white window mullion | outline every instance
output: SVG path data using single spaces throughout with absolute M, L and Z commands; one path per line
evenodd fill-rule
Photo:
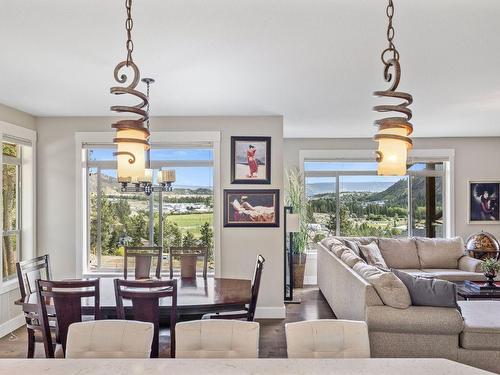
M 336 235 L 339 236 L 341 235 L 341 231 L 340 224 L 341 224 L 340 217 L 340 177 L 337 173 L 335 177 L 336 185 L 336 190 L 335 194 L 336 198 Z

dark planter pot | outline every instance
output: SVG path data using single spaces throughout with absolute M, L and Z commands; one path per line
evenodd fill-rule
M 297 254 L 293 254 L 293 272 L 294 280 L 293 287 L 296 288 L 303 288 L 304 282 L 304 277 L 305 267 L 307 256 L 307 254 L 303 253 L 299 253 Z
M 495 281 L 496 273 L 486 273 L 484 274 L 487 279 L 487 283 L 484 286 L 488 288 L 495 289 L 496 289 L 496 286 L 494 282 Z

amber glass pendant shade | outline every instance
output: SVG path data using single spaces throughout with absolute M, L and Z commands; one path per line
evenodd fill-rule
M 412 148 L 412 144 L 408 137 L 411 133 L 410 129 L 405 126 L 391 128 L 381 129 L 375 137 L 375 138 L 378 143 L 377 157 L 378 167 L 378 175 L 385 176 L 404 176 L 407 171 L 407 164 L 408 150 Z

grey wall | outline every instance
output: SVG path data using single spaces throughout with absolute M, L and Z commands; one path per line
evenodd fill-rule
M 455 149 L 454 181 L 455 193 L 455 234 L 466 238 L 471 234 L 483 230 L 490 232 L 500 239 L 500 224 L 478 225 L 471 225 L 467 223 L 467 181 L 475 179 L 491 179 L 500 180 L 500 137 L 490 138 L 420 138 L 414 140 L 415 149 Z M 299 166 L 299 150 L 333 149 L 338 150 L 375 150 L 375 143 L 370 139 L 284 139 L 284 161 L 285 169 Z
M 0 120 L 7 122 L 11 124 L 16 125 L 30 129 L 35 130 L 35 117 L 27 113 L 18 110 L 0 103 Z
M 91 118 L 38 118 L 36 125 L 38 133 L 38 251 L 50 253 L 55 277 L 71 277 L 76 274 L 75 257 L 75 201 L 76 197 L 75 176 L 75 132 L 111 131 L 110 125 L 114 119 L 101 117 Z M 221 146 L 221 188 L 283 188 L 283 135 L 282 116 L 270 117 L 196 117 L 186 118 L 164 117 L 151 119 L 154 131 L 220 131 L 222 135 Z M 264 287 L 259 298 L 260 312 L 268 316 L 284 314 L 283 299 L 283 237 L 281 228 L 221 228 L 221 277 L 251 278 L 257 253 L 263 254 L 266 259 L 263 281 Z M 272 136 L 272 185 L 230 185 L 230 139 L 231 135 L 245 135 Z
M 8 327 L 10 321 L 20 314 L 21 311 L 18 307 L 14 306 L 14 301 L 20 297 L 19 290 L 17 287 L 14 290 L 0 291 L 0 332 L 2 327 L 5 323 Z M 31 129 L 35 129 L 35 118 L 27 113 L 19 111 L 13 108 L 0 104 L 0 121 L 8 122 L 8 123 Z

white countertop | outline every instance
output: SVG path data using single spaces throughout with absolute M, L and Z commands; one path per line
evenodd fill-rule
M 168 375 L 172 374 L 191 375 L 221 375 L 280 374 L 310 375 L 333 374 L 345 375 L 349 374 L 382 375 L 422 375 L 433 374 L 448 375 L 475 374 L 479 375 L 491 373 L 444 359 L 271 359 L 250 359 L 246 360 L 206 359 L 189 360 L 183 359 L 38 359 L 0 359 L 0 375 L 13 375 L 29 374 L 38 375 L 136 375 L 140 374 L 155 375 Z

